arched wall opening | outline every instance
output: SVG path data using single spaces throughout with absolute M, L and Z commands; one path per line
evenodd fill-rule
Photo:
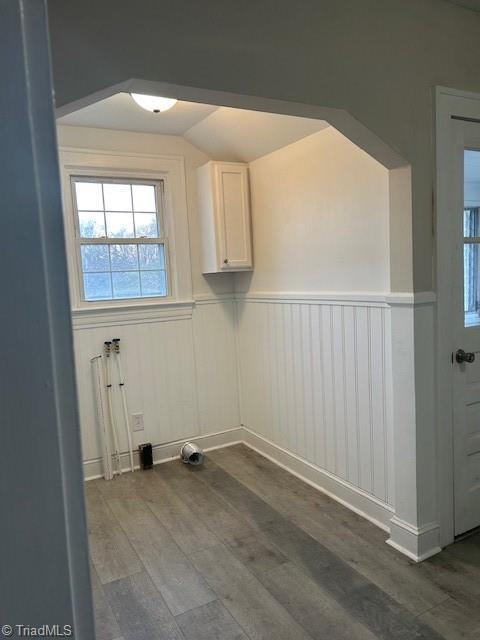
M 235 290 L 235 318 L 240 357 L 239 372 L 241 418 L 248 442 L 305 477 L 389 531 L 389 543 L 417 561 L 439 551 L 434 468 L 426 471 L 420 455 L 430 436 L 433 388 L 424 388 L 421 405 L 416 402 L 416 353 L 429 351 L 425 340 L 416 345 L 416 324 L 428 334 L 433 317 L 431 296 L 413 297 L 412 223 L 412 191 L 410 166 L 401 156 L 344 110 L 305 105 L 162 83 L 130 80 L 58 109 L 59 117 L 118 92 L 132 92 L 173 97 L 182 100 L 325 120 L 387 170 L 388 227 L 388 272 L 384 285 L 366 289 L 357 286 L 327 287 L 324 281 L 315 293 L 280 288 L 250 287 L 251 278 L 236 275 Z M 345 430 L 345 466 L 353 465 L 357 479 L 355 483 L 343 469 L 322 467 L 321 453 L 313 457 L 308 433 L 299 450 L 285 434 L 277 433 L 267 425 L 281 422 L 280 414 L 267 416 L 258 411 L 263 393 L 274 394 L 272 385 L 248 387 L 250 381 L 266 380 L 270 372 L 258 360 L 268 363 L 280 347 L 271 337 L 285 327 L 285 321 L 309 331 L 309 343 L 301 334 L 299 343 L 309 352 L 317 338 L 319 350 L 330 345 L 329 366 L 337 375 L 336 385 L 321 391 L 332 396 L 332 406 L 343 403 L 343 418 L 336 413 L 323 416 L 336 429 L 355 404 L 355 422 L 365 420 L 370 444 L 364 456 L 368 468 L 362 470 L 362 462 L 353 458 L 351 436 Z M 422 379 L 431 379 L 429 366 L 433 366 L 433 350 L 422 363 Z M 305 409 L 302 401 L 288 420 L 294 421 Z M 275 363 L 279 370 L 290 365 L 283 353 L 284 359 Z M 313 380 L 314 370 L 307 366 L 302 373 Z M 362 437 L 354 443 L 359 451 L 364 446 Z M 382 432 L 382 440 L 376 438 L 376 427 Z M 309 392 L 314 400 L 315 393 L 313 385 Z M 361 474 L 368 476 L 368 480 L 360 481 Z M 334 323 L 339 332 L 330 330 Z M 335 370 L 337 357 L 341 364 Z
M 63 105 L 55 110 L 58 118 L 120 92 L 129 92 L 168 96 L 181 100 L 252 110 L 323 120 L 329 123 L 349 140 L 390 171 L 391 227 L 390 253 L 391 257 L 390 280 L 390 291 L 412 293 L 413 289 L 412 224 L 412 195 L 411 170 L 409 162 L 345 110 L 257 97 L 199 88 L 176 85 L 169 83 L 130 79 L 70 103 Z

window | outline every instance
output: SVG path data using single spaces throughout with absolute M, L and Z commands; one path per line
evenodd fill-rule
M 185 164 L 183 156 L 133 153 L 115 150 L 60 147 L 60 157 L 64 210 L 64 224 L 73 318 L 84 326 L 118 318 L 123 314 L 166 314 L 179 304 L 192 303 L 192 290 Z
M 163 181 L 127 180 L 123 179 L 72 177 L 72 186 L 78 255 L 81 275 L 83 300 L 88 302 L 140 298 L 167 297 L 169 289 L 167 269 L 168 247 L 164 229 L 163 210 Z

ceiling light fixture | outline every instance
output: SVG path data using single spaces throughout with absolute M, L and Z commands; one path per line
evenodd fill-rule
M 164 112 L 172 108 L 176 104 L 177 100 L 175 99 L 156 96 L 144 95 L 143 94 L 131 93 L 130 95 L 137 104 L 144 109 L 151 112 L 155 113 Z

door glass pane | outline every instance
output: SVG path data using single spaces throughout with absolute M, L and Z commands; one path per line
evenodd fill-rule
M 467 238 L 479 237 L 480 233 L 479 224 L 480 221 L 479 208 L 464 208 L 464 237 Z
M 480 238 L 480 151 L 472 150 L 464 150 L 464 200 L 463 223 L 464 245 L 464 314 L 466 327 L 480 325 L 480 256 L 478 239 Z
M 474 244 L 464 244 L 464 299 L 465 327 L 474 326 L 480 324 L 479 275 L 479 258 L 480 256 L 479 251 L 480 245 L 476 243 Z

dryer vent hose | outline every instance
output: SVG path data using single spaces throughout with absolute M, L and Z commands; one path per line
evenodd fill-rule
M 180 456 L 182 461 L 186 464 L 190 464 L 196 466 L 202 464 L 204 459 L 204 453 L 195 443 L 187 442 L 181 447 Z

